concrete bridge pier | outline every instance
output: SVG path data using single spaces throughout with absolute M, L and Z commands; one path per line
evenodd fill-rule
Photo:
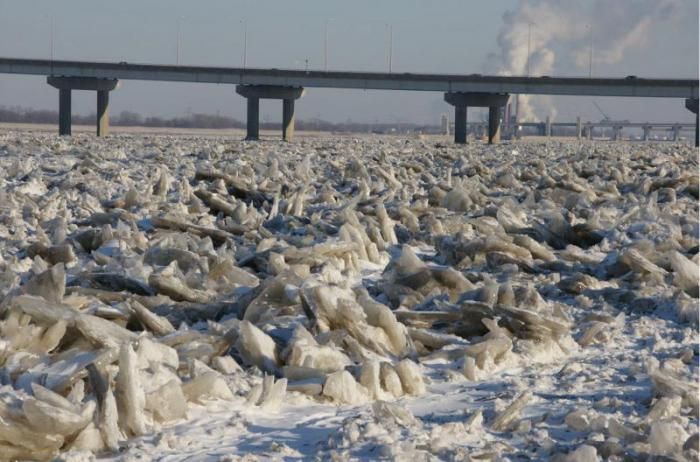
M 672 139 L 675 143 L 676 142 L 680 140 L 680 136 L 681 126 L 677 124 L 674 124 L 671 128 L 672 135 Z
M 695 98 L 688 98 L 685 102 L 685 107 L 696 115 L 695 138 L 695 147 L 699 147 L 699 121 L 698 117 L 699 109 L 699 99 Z
M 72 103 L 72 90 L 84 90 L 97 92 L 97 106 L 96 133 L 98 137 L 107 136 L 109 129 L 109 92 L 119 87 L 119 81 L 115 79 L 105 79 L 85 77 L 47 77 L 47 83 L 55 88 L 59 89 L 59 135 L 71 135 L 72 129 L 71 125 Z
M 455 106 L 455 124 L 454 137 L 455 143 L 459 143 L 463 144 L 466 143 L 467 133 L 467 106 Z
M 580 140 L 582 136 L 582 125 L 581 118 L 579 115 L 576 119 L 576 138 Z
M 643 141 L 649 141 L 650 139 L 650 135 L 652 128 L 652 126 L 650 125 L 645 125 L 642 127 L 643 133 Z
M 551 117 L 549 116 L 546 117 L 545 126 L 545 136 L 548 138 L 552 136 L 552 128 Z
M 620 141 L 622 138 L 622 131 L 623 127 L 619 126 L 613 126 L 612 129 L 612 133 L 611 140 L 616 141 Z
M 247 99 L 247 140 L 259 140 L 259 99 L 277 99 L 282 100 L 283 104 L 282 125 L 282 132 L 283 140 L 288 141 L 292 139 L 294 134 L 295 118 L 294 112 L 295 104 L 295 100 L 301 97 L 305 90 L 301 87 L 269 85 L 236 85 L 236 92 Z
M 585 127 L 585 133 L 586 137 L 588 140 L 592 140 L 593 138 L 593 126 L 591 123 L 587 123 Z
M 460 144 L 466 143 L 467 128 L 467 111 L 468 107 L 489 107 L 488 144 L 495 144 L 500 142 L 500 134 L 501 112 L 508 102 L 509 94 L 487 93 L 459 92 L 448 92 L 444 94 L 444 100 L 449 104 L 455 107 L 455 131 L 454 139 L 455 143 Z
M 488 144 L 499 144 L 501 137 L 501 107 L 497 106 L 489 106 L 488 135 Z

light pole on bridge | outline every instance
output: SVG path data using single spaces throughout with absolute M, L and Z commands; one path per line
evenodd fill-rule
M 526 69 L 526 74 L 529 78 L 530 74 L 530 68 L 531 46 L 531 36 L 532 22 L 528 22 L 528 33 L 527 48 Z
M 332 19 L 331 20 L 330 18 L 325 20 L 324 35 L 324 71 L 328 71 L 328 29 L 329 23 Z
M 243 69 L 246 69 L 247 65 L 247 40 L 248 42 L 247 35 L 248 37 L 247 28 L 247 19 L 243 19 L 239 21 L 242 24 L 243 28 L 243 52 L 242 61 Z
M 180 65 L 180 54 L 181 44 L 180 40 L 181 24 L 181 20 L 184 19 L 184 16 L 178 16 L 176 20 L 176 65 Z
M 394 25 L 386 23 L 385 25 L 388 30 L 388 69 L 389 73 L 392 73 L 393 46 L 393 26 Z
M 592 74 L 593 52 L 593 28 L 591 24 L 586 25 L 589 29 L 590 36 L 589 57 L 589 78 L 592 78 Z

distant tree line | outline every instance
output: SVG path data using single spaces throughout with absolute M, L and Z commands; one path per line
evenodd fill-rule
M 193 113 L 183 117 L 166 118 L 155 116 L 146 116 L 130 111 L 124 111 L 110 117 L 110 125 L 118 126 L 161 127 L 185 128 L 225 129 L 230 128 L 245 128 L 245 123 L 234 118 L 217 114 Z M 437 126 L 403 123 L 367 123 L 348 121 L 340 123 L 334 123 L 318 119 L 296 120 L 296 130 L 304 130 L 338 132 L 411 133 L 417 132 L 424 133 L 433 133 L 439 130 Z M 11 123 L 42 124 L 58 124 L 58 111 L 30 109 L 17 106 L 0 106 L 0 122 Z M 96 117 L 95 112 L 87 115 L 72 114 L 72 124 L 91 125 L 95 123 Z M 261 129 L 280 129 L 282 124 L 278 122 L 262 122 Z

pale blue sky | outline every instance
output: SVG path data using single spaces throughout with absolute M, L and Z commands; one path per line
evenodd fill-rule
M 522 2 L 515 0 L 478 1 L 474 0 L 298 0 L 208 0 L 204 1 L 164 0 L 0 0 L 0 56 L 47 58 L 51 55 L 51 25 L 53 21 L 53 56 L 58 59 L 175 63 L 178 17 L 180 25 L 180 64 L 241 66 L 243 55 L 243 19 L 248 28 L 247 65 L 253 67 L 303 68 L 308 58 L 310 68 L 323 68 L 324 28 L 328 20 L 329 69 L 387 70 L 387 23 L 393 26 L 392 68 L 396 72 L 484 73 L 489 53 L 498 53 L 498 35 L 503 25 L 503 13 L 517 9 Z M 645 47 L 631 47 L 620 62 L 596 67 L 596 75 L 626 76 L 698 77 L 698 8 L 695 0 L 673 0 L 684 13 L 673 21 L 660 20 L 649 29 Z M 327 120 L 391 121 L 436 122 L 441 112 L 450 112 L 439 93 L 371 92 L 310 89 L 297 106 L 298 118 L 320 117 Z M 126 81 L 112 96 L 112 113 L 130 109 L 148 115 L 181 115 L 187 112 L 217 112 L 244 119 L 245 104 L 231 86 Z M 0 104 L 40 108 L 55 108 L 58 94 L 39 77 L 0 76 Z M 597 99 L 611 117 L 650 120 L 692 120 L 680 101 Z M 589 98 L 559 98 L 554 101 L 560 121 L 580 114 L 585 118 L 600 119 Z M 553 75 L 587 75 L 587 69 L 576 68 L 564 50 L 554 68 Z M 83 113 L 94 111 L 94 94 L 75 91 L 74 112 Z M 262 103 L 262 117 L 276 121 L 282 112 L 276 101 Z M 580 19 L 595 26 L 604 10 Z M 614 0 L 635 8 L 639 0 Z M 535 0 L 531 3 L 562 3 L 568 0 Z M 603 40 L 594 47 L 601 50 L 611 45 Z M 581 0 L 578 4 L 594 3 L 599 0 Z

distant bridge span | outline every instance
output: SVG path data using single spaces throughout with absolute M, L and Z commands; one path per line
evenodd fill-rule
M 169 65 L 0 58 L 0 73 L 48 76 L 50 84 L 59 89 L 60 134 L 70 134 L 70 90 L 93 90 L 98 92 L 98 133 L 105 134 L 108 127 L 108 95 L 119 80 L 139 80 L 231 84 L 238 85 L 237 92 L 248 99 L 248 139 L 258 139 L 259 98 L 283 99 L 283 134 L 286 139 L 293 133 L 294 117 L 294 101 L 302 95 L 304 88 L 324 88 L 382 90 L 430 91 L 445 93 L 445 100 L 455 107 L 455 142 L 466 141 L 466 110 L 468 106 L 490 107 L 489 142 L 497 142 L 499 137 L 500 109 L 507 103 L 509 94 L 599 96 L 667 98 L 681 98 L 686 100 L 686 107 L 695 113 L 697 126 L 698 79 L 599 78 L 496 76 L 473 74 L 469 75 L 298 70 Z

